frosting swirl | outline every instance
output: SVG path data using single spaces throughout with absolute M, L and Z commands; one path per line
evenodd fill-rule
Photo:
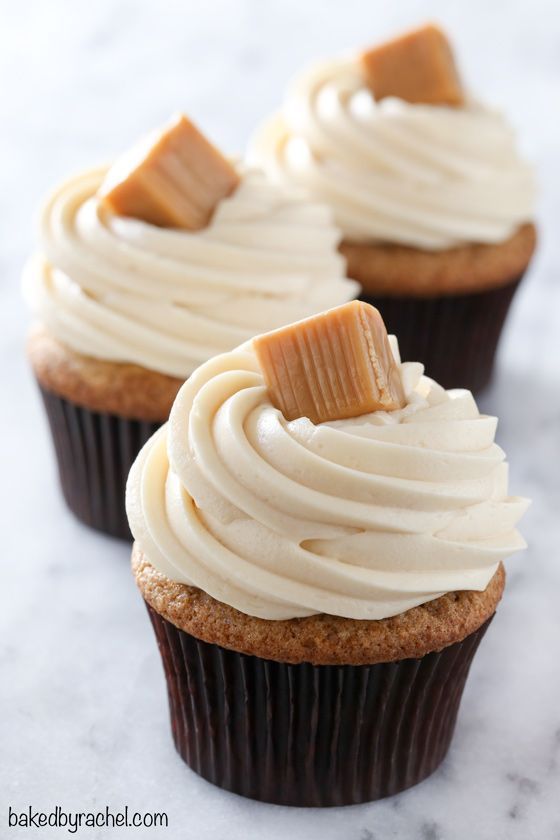
M 517 155 L 514 133 L 501 114 L 471 100 L 462 108 L 412 104 L 393 97 L 376 102 L 366 85 L 355 58 L 316 64 L 292 83 L 282 110 L 258 131 L 251 144 L 248 158 L 264 166 L 276 181 L 300 185 L 333 208 L 335 218 L 347 238 L 357 241 L 382 241 L 435 250 L 444 249 L 468 242 L 499 243 L 510 237 L 520 225 L 531 220 L 534 210 L 534 178 L 531 168 Z
M 133 535 L 150 563 L 171 579 L 199 587 L 218 600 L 248 614 L 273 620 L 324 613 L 359 619 L 379 619 L 394 615 L 453 590 L 485 589 L 501 560 L 525 545 L 515 526 L 529 504 L 525 499 L 508 496 L 506 455 L 494 442 L 496 418 L 480 415 L 470 391 L 446 391 L 422 374 L 422 365 L 408 362 L 399 366 L 407 401 L 404 409 L 315 425 L 307 417 L 288 422 L 270 401 L 250 342 L 201 366 L 180 389 L 168 422 L 145 446 L 131 470 L 127 488 L 127 509 Z M 397 343 L 392 337 L 393 352 L 398 359 Z
M 202 362 L 249 339 L 255 333 L 275 328 L 351 299 L 358 294 L 359 285 L 345 278 L 344 261 L 337 251 L 340 235 L 327 208 L 304 198 L 300 190 L 275 186 L 258 170 L 243 170 L 241 183 L 233 195 L 221 201 L 208 227 L 195 232 L 159 228 L 136 219 L 113 216 L 105 211 L 95 196 L 107 169 L 87 171 L 62 184 L 47 200 L 40 215 L 41 254 L 30 261 L 25 272 L 24 288 L 32 309 L 53 335 L 79 353 L 111 361 L 131 363 L 184 379 Z

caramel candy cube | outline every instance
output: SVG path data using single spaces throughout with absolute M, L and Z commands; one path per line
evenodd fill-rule
M 239 176 L 232 165 L 204 136 L 186 116 L 179 115 L 160 131 L 153 134 L 117 161 L 109 171 L 98 193 L 101 203 L 114 214 L 138 218 L 157 226 L 199 230 L 207 225 L 218 202 L 232 192 L 239 183 Z
M 398 97 L 411 103 L 460 106 L 464 101 L 461 83 L 450 45 L 444 33 L 435 25 L 426 25 L 363 53 L 360 57 L 361 67 L 367 83 L 377 100 L 390 96 Z
M 390 411 L 404 406 L 405 400 L 399 369 L 392 353 L 383 319 L 376 308 L 361 301 L 353 301 L 323 313 L 256 337 L 252 342 L 271 400 L 288 421 L 306 416 L 315 423 L 357 416 L 378 410 Z

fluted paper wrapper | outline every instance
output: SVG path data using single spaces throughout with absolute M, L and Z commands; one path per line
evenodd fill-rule
M 179 754 L 194 771 L 212 783 L 243 796 L 272 803 L 299 806 L 334 806 L 365 802 L 392 795 L 422 781 L 436 769 L 448 751 L 469 666 L 491 619 L 462 641 L 425 657 L 372 665 L 316 666 L 307 663 L 292 665 L 243 654 L 201 641 L 177 628 L 147 605 L 162 657 L 167 684 L 173 738 Z
M 40 387 L 52 435 L 62 490 L 67 506 L 85 524 L 109 535 L 128 540 L 132 539 L 128 524 L 125 507 L 125 491 L 128 474 L 131 466 L 141 448 L 161 424 L 123 418 L 113 414 L 91 411 Z
M 491 379 L 499 340 L 511 302 L 523 276 L 496 289 L 470 294 L 444 295 L 431 298 L 405 296 L 401 297 L 361 295 L 361 299 L 379 308 L 389 332 L 397 336 L 402 360 L 423 362 L 427 375 L 446 388 L 467 388 L 474 393 L 483 389 Z

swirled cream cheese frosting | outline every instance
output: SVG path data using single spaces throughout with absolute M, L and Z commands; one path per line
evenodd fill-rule
M 469 391 L 445 390 L 425 375 L 419 363 L 400 363 L 396 341 L 391 337 L 392 350 L 399 367 L 405 398 L 404 407 L 315 425 L 305 416 L 288 422 L 270 400 L 251 342 L 202 365 L 180 389 L 168 422 L 145 446 L 131 470 L 127 488 L 127 507 L 132 533 L 149 562 L 168 578 L 194 586 L 246 614 L 274 620 L 324 613 L 356 619 L 380 619 L 394 615 L 453 590 L 485 590 L 502 559 L 525 545 L 515 527 L 529 501 L 508 495 L 508 469 L 503 451 L 494 442 L 497 418 L 481 415 Z
M 520 225 L 533 219 L 535 194 L 534 173 L 517 152 L 514 133 L 502 114 L 468 97 L 462 107 L 410 103 L 392 96 L 376 101 L 365 81 L 357 56 L 316 64 L 296 78 L 289 88 L 283 108 L 256 133 L 250 145 L 249 160 L 265 167 L 276 181 L 304 186 L 314 198 L 329 203 L 346 238 L 355 241 L 375 241 L 401 244 L 428 250 L 440 250 L 466 243 L 499 243 L 509 238 Z
M 345 277 L 344 261 L 337 251 L 340 236 L 327 207 L 305 198 L 299 189 L 272 184 L 260 171 L 242 168 L 239 188 L 219 203 L 208 226 L 196 231 L 168 229 L 107 212 L 96 194 L 108 170 L 98 168 L 69 179 L 51 194 L 40 213 L 41 253 L 27 265 L 24 282 L 26 295 L 37 317 L 54 337 L 78 353 L 109 361 L 134 363 L 162 373 L 185 378 L 204 360 L 235 347 L 257 334 L 354 298 L 360 287 Z

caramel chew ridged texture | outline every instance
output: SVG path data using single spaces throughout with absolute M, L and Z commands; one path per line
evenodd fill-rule
M 239 176 L 231 164 L 204 136 L 186 116 L 180 115 L 157 134 L 152 135 L 117 161 L 110 170 L 99 191 L 99 196 L 104 206 L 113 214 L 138 218 L 154 225 L 195 230 L 203 228 L 207 225 L 218 202 L 233 192 L 239 182 Z
M 361 56 L 362 70 L 367 83 L 377 100 L 392 96 L 414 103 L 459 106 L 464 102 L 463 91 L 451 48 L 445 34 L 435 25 L 427 25 L 365 52 Z
M 347 304 L 255 338 L 253 345 L 272 402 L 288 420 L 306 416 L 315 423 L 357 416 L 379 410 L 391 411 L 403 407 L 405 399 L 398 368 L 392 353 L 383 319 L 376 308 L 364 302 L 353 301 Z

